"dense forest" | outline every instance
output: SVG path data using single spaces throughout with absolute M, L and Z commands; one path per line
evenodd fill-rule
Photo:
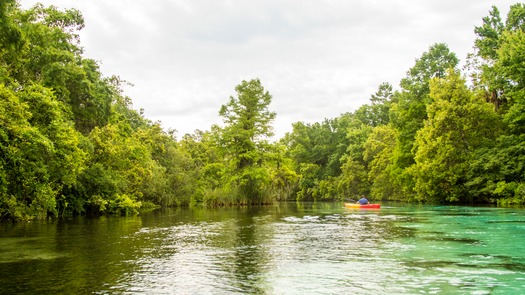
M 475 29 L 474 52 L 469 54 L 465 68 L 459 69 L 459 60 L 446 44 L 432 44 L 408 70 L 396 89 L 388 82 L 382 83 L 367 104 L 354 111 L 313 124 L 296 122 L 285 136 L 277 141 L 272 140 L 272 124 L 276 114 L 268 110 L 273 98 L 258 79 L 243 81 L 234 88 L 235 92 L 218 111 L 224 123 L 177 138 L 174 130 L 166 131 L 133 108 L 131 98 L 124 95 L 122 87 L 127 82 L 115 76 L 103 76 L 97 62 L 84 56 L 78 33 L 85 25 L 81 12 L 37 5 L 24 11 L 16 0 L 0 1 L 0 219 L 22 220 L 82 214 L 129 214 L 145 208 L 202 204 L 210 206 L 264 204 L 287 200 L 341 200 L 365 193 L 374 201 L 394 200 L 407 202 L 525 204 L 525 4 L 514 4 L 504 21 L 497 7 L 493 7 Z

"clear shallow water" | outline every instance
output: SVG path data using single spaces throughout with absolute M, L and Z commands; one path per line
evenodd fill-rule
M 504 208 L 394 205 L 377 210 L 345 209 L 342 203 L 290 203 L 258 208 L 178 209 L 147 213 L 133 217 L 77 218 L 52 222 L 0 223 L 0 294 L 306 294 L 523 294 L 525 290 L 525 210 Z

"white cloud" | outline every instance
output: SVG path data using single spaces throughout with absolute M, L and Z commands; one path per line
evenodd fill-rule
M 222 122 L 217 112 L 231 95 L 235 94 L 234 88 L 243 80 L 260 78 L 264 86 L 273 96 L 271 109 L 277 112 L 275 127 L 278 138 L 291 129 L 291 123 L 298 121 L 318 122 L 356 109 L 368 100 L 381 82 L 389 82 L 396 86 L 417 58 L 434 43 L 443 42 L 463 60 L 472 47 L 474 40 L 474 27 L 479 26 L 493 4 L 487 0 L 374 0 L 310 0 L 306 1 L 276 0 L 243 1 L 239 0 L 158 0 L 154 1 L 138 0 L 21 0 L 21 4 L 27 8 L 38 2 L 63 8 L 77 8 L 82 12 L 86 21 L 86 26 L 81 35 L 86 57 L 100 61 L 104 75 L 118 75 L 134 84 L 134 88 L 127 88 L 125 93 L 131 97 L 136 108 L 143 108 L 147 117 L 154 121 L 161 120 L 165 128 L 176 128 L 181 136 L 196 129 L 207 130 L 213 124 Z M 497 3 L 504 20 L 506 11 L 514 2 L 503 0 Z

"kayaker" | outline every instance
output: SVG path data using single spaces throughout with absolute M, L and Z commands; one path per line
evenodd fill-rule
M 355 203 L 359 203 L 361 205 L 370 204 L 370 202 L 366 199 L 364 195 L 361 195 L 361 198 Z

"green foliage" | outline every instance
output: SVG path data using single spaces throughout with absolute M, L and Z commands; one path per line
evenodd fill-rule
M 282 163 L 275 168 L 270 170 L 271 190 L 271 194 L 276 196 L 277 200 L 287 200 L 292 198 L 296 192 L 299 179 L 299 175 L 292 169 L 291 161 L 286 161 L 289 163 Z
M 440 78 L 444 77 L 448 69 L 456 67 L 459 61 L 455 54 L 451 52 L 446 44 L 438 43 L 431 46 L 427 52 L 423 53 L 421 57 L 417 59 L 415 65 L 407 72 L 407 76 L 401 80 L 400 86 L 406 91 L 414 95 L 410 98 L 428 103 L 428 95 L 430 91 L 429 83 L 432 78 Z
M 403 200 L 402 190 L 396 185 L 396 181 L 393 175 L 394 164 L 393 161 L 393 156 L 396 145 L 397 134 L 397 130 L 390 125 L 385 125 L 374 128 L 363 145 L 365 149 L 363 153 L 364 160 L 369 163 L 368 181 L 370 182 L 370 195 L 375 199 Z
M 308 163 L 301 163 L 299 167 L 299 176 L 300 174 L 298 186 L 299 190 L 297 194 L 297 200 L 301 200 L 310 199 L 316 196 L 315 189 L 318 183 L 318 178 L 317 176 L 320 169 L 319 165 Z
M 354 196 L 363 194 L 368 193 L 370 185 L 368 181 L 366 168 L 363 162 L 355 159 L 351 157 L 347 157 L 345 162 L 342 166 L 343 174 L 339 179 L 338 187 L 341 192 L 344 196 Z
M 390 120 L 389 116 L 390 108 L 394 94 L 393 89 L 391 84 L 387 82 L 380 84 L 377 92 L 370 97 L 371 105 L 365 105 L 358 109 L 355 114 L 362 122 L 373 127 L 388 124 Z
M 52 175 L 47 166 L 48 161 L 53 159 L 54 151 L 53 143 L 40 132 L 37 128 L 30 125 L 28 119 L 31 115 L 26 104 L 22 103 L 13 91 L 0 84 L 0 160 L 1 171 L 0 176 L 0 218 L 30 219 L 36 217 L 45 217 L 48 212 L 56 214 L 55 202 L 56 189 L 53 189 L 53 185 L 50 181 Z
M 364 153 L 365 149 L 364 145 L 373 128 L 355 117 L 347 130 L 347 139 L 350 143 L 345 154 L 340 159 L 342 164 L 341 168 L 342 172 L 338 186 L 345 189 L 342 191 L 347 195 L 355 196 L 354 195 L 368 194 L 370 185 L 367 175 L 368 173 L 368 161 L 365 161 Z
M 508 183 L 503 181 L 497 184 L 501 184 L 498 190 L 495 190 L 495 193 L 500 194 L 500 191 L 504 191 L 509 192 L 507 197 L 501 198 L 497 200 L 497 204 L 505 206 L 510 205 L 521 205 L 525 204 L 525 184 L 523 181 L 518 183 L 512 182 Z
M 84 27 L 84 21 L 79 11 L 73 9 L 61 11 L 54 7 L 45 7 L 40 4 L 23 12 L 14 1 L 5 1 L 0 4 L 0 124 L 0 218 L 21 219 L 42 218 L 49 216 L 80 214 L 85 212 L 127 214 L 135 213 L 143 204 L 180 205 L 189 204 L 195 190 L 195 184 L 192 180 L 196 173 L 194 160 L 176 141 L 172 133 L 166 133 L 157 124 L 153 124 L 132 108 L 131 99 L 122 95 L 121 87 L 124 82 L 117 77 L 103 78 L 97 63 L 82 56 L 78 31 Z
M 292 131 L 278 142 L 269 142 L 276 113 L 268 111 L 272 99 L 259 80 L 243 81 L 235 88 L 236 92 L 219 111 L 224 121 L 224 127 L 213 125 L 209 131 L 198 131 L 177 141 L 174 130 L 165 131 L 133 108 L 131 99 L 123 94 L 122 88 L 127 82 L 117 77 L 104 77 L 97 62 L 83 56 L 78 32 L 84 27 L 84 19 L 79 11 L 72 9 L 62 11 L 53 6 L 45 7 L 40 4 L 22 11 L 16 1 L 7 0 L 0 3 L 0 219 L 29 219 L 87 213 L 134 214 L 144 207 L 192 205 L 200 202 L 210 206 L 263 204 L 278 200 L 339 200 L 361 194 L 370 194 L 373 199 L 451 203 L 456 202 L 515 204 L 525 204 L 525 83 L 523 72 L 525 61 L 525 4 L 512 5 L 504 23 L 495 6 L 475 29 L 475 52 L 471 55 L 472 85 L 469 90 L 456 67 L 459 61 L 445 44 L 433 44 L 415 63 L 400 82 L 401 90 L 394 90 L 390 83 L 381 83 L 369 102 L 353 112 L 317 123 L 294 122 Z
M 499 59 L 495 66 L 499 71 L 508 83 L 504 88 L 506 98 L 509 102 L 508 110 L 504 115 L 504 121 L 508 124 L 510 131 L 515 133 L 520 134 L 525 132 L 525 80 L 523 74 L 523 66 L 525 62 L 525 31 L 510 32 L 506 31 L 502 36 L 502 45 L 498 51 Z
M 121 195 L 117 195 L 116 198 L 112 199 L 108 207 L 109 212 L 122 215 L 126 215 L 137 214 L 141 206 L 141 202 L 137 202 L 134 198 L 124 194 Z
M 20 30 L 15 24 L 13 20 L 10 16 L 16 8 L 16 4 L 17 4 L 15 0 L 5 0 L 0 3 L 0 60 L 5 61 L 7 56 L 11 55 L 15 50 L 19 50 L 23 43 L 23 42 Z
M 506 112 L 508 100 L 516 99 L 516 88 L 523 89 L 523 85 L 518 81 L 522 80 L 519 73 L 520 64 L 523 60 L 522 51 L 522 47 L 525 17 L 525 6 L 520 3 L 511 6 L 504 25 L 499 14 L 499 10 L 494 6 L 490 12 L 490 16 L 483 18 L 483 25 L 480 27 L 476 27 L 475 31 L 478 37 L 475 41 L 476 56 L 482 59 L 476 67 L 477 72 L 475 82 L 478 87 L 485 91 L 486 99 L 492 103 L 497 111 Z
M 437 202 L 487 202 L 505 204 L 522 202 L 522 186 L 524 175 L 521 170 L 522 157 L 520 140 L 524 130 L 525 96 L 522 71 L 524 46 L 523 31 L 525 20 L 524 5 L 516 4 L 511 7 L 506 23 L 502 23 L 498 9 L 494 7 L 489 17 L 483 19 L 483 26 L 476 28 L 476 53 L 479 60 L 474 72 L 473 91 L 469 90 L 456 69 L 458 60 L 445 44 L 436 44 L 429 48 L 408 72 L 406 77 L 400 83 L 402 90 L 397 92 L 387 83 L 381 84 L 377 93 L 372 96 L 370 105 L 363 106 L 351 114 L 313 124 L 295 123 L 293 133 L 287 134 L 283 142 L 287 147 L 287 153 L 294 162 L 299 179 L 297 195 L 299 199 L 322 199 L 329 195 L 334 198 L 370 193 L 374 198 L 410 201 Z M 344 119 L 345 140 L 338 140 L 330 123 Z M 338 164 L 334 170 L 326 170 L 328 159 L 337 159 Z M 344 153 L 338 153 L 339 145 L 345 147 Z M 511 144 L 502 145 L 511 138 Z M 388 120 L 384 115 L 386 110 L 389 114 Z M 494 109 L 486 102 L 494 103 Z M 332 174 L 326 171 L 339 171 Z
M 396 156 L 396 163 L 402 169 L 406 168 L 414 163 L 413 145 L 415 136 L 418 130 L 423 127 L 423 121 L 427 118 L 426 107 L 432 101 L 429 96 L 430 90 L 429 81 L 435 77 L 443 77 L 448 69 L 457 67 L 458 60 L 454 53 L 450 52 L 447 45 L 440 43 L 432 46 L 418 59 L 413 67 L 407 72 L 407 76 L 401 80 L 400 85 L 404 90 L 396 96 L 396 102 L 391 109 L 391 121 L 394 127 L 399 131 L 398 150 Z
M 260 153 L 265 144 L 264 139 L 272 135 L 272 128 L 271 124 L 275 117 L 275 113 L 268 110 L 268 107 L 271 102 L 271 95 L 263 87 L 259 79 L 248 81 L 244 81 L 236 87 L 237 97 L 231 97 L 226 105 L 223 105 L 219 113 L 224 119 L 226 126 L 222 135 L 225 144 L 229 152 L 232 156 L 232 160 L 236 169 L 241 170 L 244 168 L 252 166 L 260 160 Z
M 470 192 L 476 200 L 488 202 L 516 203 L 517 200 L 523 200 L 523 185 L 525 177 L 525 143 L 525 135 L 507 135 L 499 136 L 495 142 L 491 145 L 487 145 L 477 150 L 470 165 L 467 174 L 468 181 L 466 184 Z
M 34 8 L 14 14 L 16 21 L 21 22 L 20 28 L 25 40 L 25 45 L 13 55 L 9 61 L 13 78 L 20 84 L 37 83 L 52 89 L 59 100 L 66 104 L 71 115 L 69 119 L 73 120 L 77 129 L 86 135 L 93 127 L 106 124 L 110 114 L 110 107 L 113 97 L 112 93 L 113 89 L 109 82 L 101 77 L 98 65 L 93 60 L 85 59 L 81 56 L 82 51 L 79 45 L 79 38 L 77 31 L 84 27 L 84 21 L 82 15 L 75 9 L 60 11 L 55 7 L 44 7 L 38 3 Z
M 482 18 L 483 23 L 481 27 L 476 27 L 474 31 L 478 37 L 475 41 L 475 45 L 478 50 L 478 54 L 485 59 L 490 60 L 495 60 L 497 57 L 497 49 L 499 46 L 499 39 L 502 32 L 504 28 L 504 25 L 501 19 L 499 11 L 497 7 L 493 6 L 489 16 Z
M 321 123 L 307 124 L 299 122 L 293 124 L 293 132 L 286 134 L 282 141 L 286 148 L 286 154 L 293 162 L 293 166 L 297 175 L 299 180 L 297 188 L 297 199 L 319 199 L 317 198 L 332 199 L 338 197 L 327 193 L 321 193 L 321 191 L 329 191 L 328 187 L 332 187 L 336 186 L 335 179 L 342 174 L 341 165 L 341 159 L 346 152 L 349 142 L 347 135 L 347 131 L 350 126 L 358 121 L 353 114 L 344 114 L 337 118 L 329 120 L 325 120 Z M 317 188 L 321 183 L 325 189 L 320 190 Z
M 228 159 L 226 151 L 221 143 L 221 139 L 222 129 L 214 125 L 211 130 L 205 132 L 198 130 L 192 135 L 186 134 L 180 142 L 180 148 L 183 153 L 187 154 L 190 159 L 192 167 L 187 175 L 192 178 L 190 180 L 192 190 L 190 194 L 190 203 L 202 202 L 214 206 L 228 203 L 227 201 L 221 202 L 222 199 L 229 198 L 226 187 L 229 181 L 228 173 Z
M 237 97 L 230 97 L 228 103 L 222 106 L 219 114 L 223 117 L 225 125 L 221 135 L 221 139 L 225 149 L 224 153 L 229 161 L 230 168 L 229 185 L 232 194 L 237 195 L 242 199 L 247 198 L 248 203 L 267 203 L 269 198 L 264 188 L 269 182 L 269 174 L 267 169 L 263 168 L 268 159 L 269 144 L 266 139 L 273 134 L 271 124 L 275 117 L 275 113 L 268 110 L 272 97 L 263 87 L 259 79 L 248 81 L 243 81 L 236 87 Z
M 411 171 L 415 179 L 417 198 L 422 201 L 439 202 L 474 201 L 465 185 L 466 181 L 465 174 L 476 150 L 485 146 L 494 140 L 497 128 L 497 116 L 486 102 L 474 96 L 472 92 L 466 87 L 465 83 L 456 72 L 450 71 L 447 78 L 433 80 L 431 84 L 431 96 L 434 102 L 428 106 L 428 119 L 416 138 L 416 164 Z
M 446 44 L 439 43 L 434 45 L 418 59 L 413 67 L 407 72 L 407 76 L 401 80 L 402 91 L 395 94 L 394 102 L 391 106 L 390 111 L 390 121 L 398 134 L 396 147 L 393 153 L 393 166 L 391 171 L 396 178 L 395 182 L 402 188 L 403 194 L 406 194 L 405 198 L 412 199 L 414 192 L 413 193 L 414 182 L 411 175 L 408 170 L 415 162 L 414 145 L 417 132 L 424 126 L 424 122 L 427 118 L 427 107 L 432 101 L 430 95 L 430 79 L 437 77 L 444 77 L 447 70 L 457 66 L 458 60 L 455 54 L 451 52 Z

